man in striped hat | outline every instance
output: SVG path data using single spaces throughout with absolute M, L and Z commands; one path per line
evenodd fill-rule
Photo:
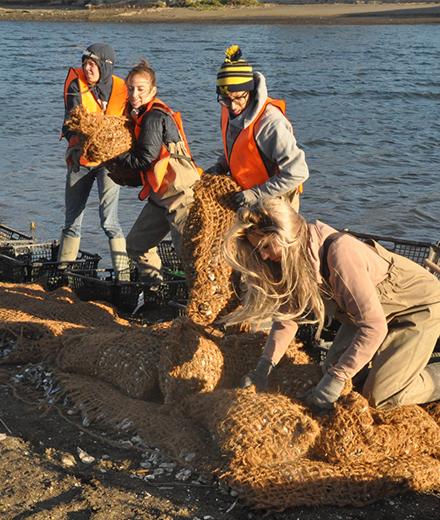
M 242 58 L 242 53 L 239 45 L 233 45 L 225 51 L 226 57 L 217 74 L 217 94 L 221 109 L 221 126 L 223 142 L 223 154 L 214 166 L 207 169 L 207 173 L 218 174 L 230 174 L 243 190 L 235 195 L 235 204 L 237 209 L 244 205 L 251 205 L 262 197 L 285 196 L 298 212 L 299 206 L 299 195 L 302 191 L 302 184 L 307 180 L 309 173 L 303 152 L 297 145 L 292 126 L 285 114 L 285 101 L 268 97 L 265 78 L 261 73 L 253 71 L 252 66 Z

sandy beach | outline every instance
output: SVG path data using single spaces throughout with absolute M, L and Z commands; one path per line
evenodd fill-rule
M 263 23 L 308 24 L 403 24 L 440 23 L 440 3 L 401 3 L 399 4 L 358 4 L 354 5 L 340 4 L 311 4 L 307 5 L 265 4 L 258 7 L 229 7 L 205 10 L 190 8 L 117 8 L 110 9 L 102 8 L 83 9 L 16 7 L 0 7 L 0 20 L 33 21 L 71 21 L 127 23 L 201 23 L 220 22 L 226 24 L 259 24 Z

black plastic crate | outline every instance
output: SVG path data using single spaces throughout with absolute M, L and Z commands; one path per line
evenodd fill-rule
M 185 276 L 182 262 L 177 255 L 171 240 L 162 240 L 157 247 L 158 253 L 162 263 L 162 267 L 165 268 L 164 270 L 176 275 L 177 276 Z
M 8 248 L 12 245 L 25 244 L 29 244 L 34 242 L 33 237 L 20 232 L 14 229 L 0 223 L 0 251 L 3 252 L 3 250 Z
M 362 241 L 366 241 L 372 239 L 390 251 L 408 258 L 421 265 L 423 265 L 425 260 L 429 257 L 432 248 L 438 247 L 435 244 L 427 242 L 408 240 L 392 238 L 392 237 L 370 234 L 356 232 L 349 229 L 344 229 L 349 233 Z
M 112 304 L 119 310 L 126 313 L 130 313 L 137 307 L 140 295 L 143 291 L 145 302 L 155 306 L 167 306 L 171 300 L 179 305 L 186 305 L 187 291 L 185 280 L 179 279 L 165 278 L 164 283 L 154 284 L 135 280 L 136 272 L 131 270 L 131 281 L 117 280 L 113 269 L 100 269 L 88 272 L 67 272 L 69 286 L 73 289 L 80 299 L 86 301 L 105 301 Z
M 59 270 L 59 263 L 57 262 L 59 246 L 59 241 L 49 242 L 25 244 L 21 243 L 13 244 L 9 244 L 8 248 L 4 250 L 0 254 L 0 281 L 6 282 L 25 283 L 32 282 L 44 276 L 51 280 L 50 285 L 62 285 L 58 280 L 64 276 L 64 272 Z M 93 254 L 80 250 L 76 261 L 66 262 L 68 265 L 67 269 L 74 270 L 96 269 L 101 258 L 98 254 Z

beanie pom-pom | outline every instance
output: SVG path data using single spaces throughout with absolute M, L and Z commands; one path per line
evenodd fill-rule
M 240 45 L 234 44 L 227 48 L 225 52 L 225 56 L 226 56 L 225 62 L 230 62 L 228 63 L 236 62 L 241 58 L 242 54 L 242 52 L 239 46 Z

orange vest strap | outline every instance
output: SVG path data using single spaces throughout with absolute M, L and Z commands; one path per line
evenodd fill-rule
M 64 101 L 67 106 L 68 89 L 72 81 L 78 80 L 80 99 L 81 104 L 88 112 L 93 113 L 99 112 L 104 113 L 101 105 L 98 101 L 89 87 L 82 68 L 69 68 L 64 85 Z M 113 75 L 112 91 L 106 107 L 105 114 L 108 115 L 120 116 L 124 114 L 128 97 L 127 88 L 123 79 Z M 82 155 L 80 159 L 80 164 L 84 166 L 91 167 L 99 165 L 99 162 L 93 162 L 89 161 Z
M 232 146 L 230 154 L 228 154 L 227 133 L 229 122 L 229 112 L 226 107 L 222 107 L 221 120 L 222 134 L 225 157 L 228 163 L 231 174 L 235 181 L 244 189 L 249 189 L 257 185 L 261 185 L 269 179 L 269 174 L 260 153 L 255 137 L 255 127 L 263 115 L 266 109 L 269 104 L 278 108 L 285 117 L 286 111 L 286 104 L 284 100 L 268 98 L 256 117 L 249 126 L 240 132 Z
M 165 180 L 168 172 L 168 166 L 170 154 L 166 146 L 163 144 L 157 159 L 151 163 L 150 168 L 145 172 L 141 172 L 141 178 L 144 186 L 138 196 L 139 200 L 144 200 L 149 194 L 152 189 L 157 194 L 163 186 Z M 136 139 L 139 139 L 142 121 L 146 114 L 152 110 L 160 110 L 168 114 L 172 118 L 176 125 L 180 138 L 185 144 L 189 157 L 192 162 L 192 157 L 183 127 L 181 115 L 179 112 L 174 112 L 171 108 L 158 98 L 153 98 L 148 104 L 144 113 L 137 119 L 134 132 Z

